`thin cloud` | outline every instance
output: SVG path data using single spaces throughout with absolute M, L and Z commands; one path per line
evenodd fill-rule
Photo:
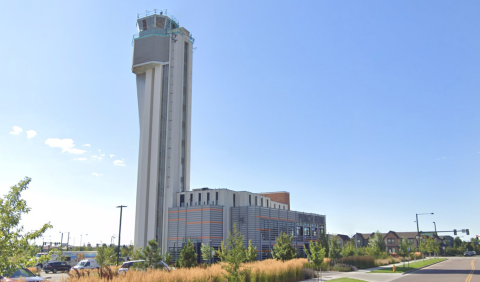
M 96 176 L 97 177 L 102 176 L 102 174 L 93 172 L 92 175 Z
M 75 148 L 74 140 L 70 139 L 49 138 L 48 138 L 45 142 L 45 144 L 51 147 L 57 147 L 62 149 L 62 153 L 65 152 L 80 155 L 78 154 L 82 154 L 86 152 L 86 150 L 83 150 Z
M 14 135 L 18 135 L 24 130 L 21 127 L 17 126 L 13 126 L 12 129 L 13 127 L 13 131 L 9 132 L 10 134 Z
M 33 130 L 28 130 L 27 132 L 26 130 L 27 138 L 28 138 L 30 139 L 36 136 L 37 134 L 37 132 Z
M 444 160 L 448 160 L 453 158 L 451 157 L 442 157 L 434 159 L 438 161 Z
M 111 157 L 109 158 L 112 158 L 116 156 L 113 154 L 108 155 Z
M 80 161 L 84 161 L 88 158 L 83 157 L 81 158 L 74 158 L 74 160 Z
M 123 161 L 125 160 L 117 160 L 113 161 L 114 165 L 119 166 L 126 166 L 125 162 Z
M 81 146 L 90 147 L 92 146 L 89 144 L 84 144 Z

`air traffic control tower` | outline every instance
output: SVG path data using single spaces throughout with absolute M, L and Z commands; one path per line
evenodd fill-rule
M 176 207 L 176 193 L 190 191 L 190 162 L 192 75 L 192 45 L 194 41 L 188 30 L 179 26 L 178 22 L 174 17 L 156 10 L 137 17 L 138 34 L 134 35 L 133 42 L 133 56 L 132 71 L 136 76 L 140 129 L 140 135 L 139 154 L 134 244 L 138 247 L 145 247 L 150 239 L 155 239 L 164 252 L 166 248 L 166 243 L 168 231 L 168 208 Z

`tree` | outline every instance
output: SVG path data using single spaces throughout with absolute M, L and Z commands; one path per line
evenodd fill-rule
M 108 257 L 107 259 L 106 252 L 106 248 L 108 247 L 101 245 L 103 246 L 99 247 L 96 248 L 97 254 L 95 258 L 96 261 L 100 267 L 106 266 L 104 265 L 106 264 Z
M 219 255 L 222 261 L 227 263 L 222 265 L 222 269 L 226 270 L 227 274 L 223 274 L 226 279 L 230 282 L 235 282 L 242 281 L 244 277 L 248 274 L 249 270 L 247 269 L 240 270 L 242 263 L 246 261 L 246 249 L 243 244 L 244 236 L 237 229 L 236 224 L 234 224 L 233 229 L 233 235 L 230 231 L 225 243 L 223 240 L 221 243 Z
M 341 258 L 341 249 L 338 242 L 338 237 L 336 236 L 332 236 L 329 241 L 329 258 L 333 259 L 337 259 Z
M 134 247 L 131 253 L 131 260 L 137 260 L 141 259 L 142 255 L 142 249 L 143 251 L 142 247 L 134 248 L 136 247 Z
M 190 240 L 188 240 L 187 244 L 183 247 L 180 253 L 179 261 L 179 265 L 182 267 L 190 268 L 195 266 L 197 263 L 197 255 L 195 251 L 194 247 Z
M 319 240 L 321 244 L 325 249 L 326 255 L 328 258 L 329 252 L 329 242 L 327 236 L 322 232 L 320 236 Z
M 461 237 L 456 236 L 458 237 L 455 237 L 454 242 L 454 247 L 456 248 L 461 247 L 463 242 L 462 241 L 460 238 Z
M 383 235 L 378 231 L 376 231 L 373 236 L 369 239 L 368 248 L 369 246 L 369 254 L 375 257 L 375 258 L 379 258 L 382 253 L 386 251 L 386 245 L 384 240 L 383 239 Z
M 428 238 L 426 241 L 427 248 L 426 246 L 426 248 L 428 253 L 434 253 L 435 256 L 438 251 L 439 247 L 439 245 L 434 238 Z
M 149 240 L 142 252 L 141 259 L 145 259 L 145 266 L 147 267 L 156 268 L 160 268 L 159 264 L 162 259 L 161 253 L 159 248 L 158 246 L 158 242 L 155 239 Z
M 297 252 L 296 248 L 292 246 L 293 236 L 288 236 L 285 232 L 281 232 L 279 236 L 280 237 L 277 237 L 275 241 L 276 241 L 275 245 L 273 246 L 272 255 L 274 259 L 280 260 L 283 262 L 287 260 L 289 260 L 295 258 Z
M 354 240 L 355 239 L 350 239 L 341 250 L 341 254 L 343 257 L 347 257 L 356 255 L 356 246 Z
M 418 247 L 419 250 L 422 254 L 422 258 L 424 261 L 424 254 L 428 251 L 428 247 L 426 241 L 421 239 Z
M 170 252 L 166 252 L 163 257 L 164 257 L 164 261 L 167 265 L 171 265 L 172 261 L 172 256 Z
M 246 261 L 249 262 L 255 261 L 257 257 L 257 247 L 252 245 L 252 241 L 250 238 L 249 242 L 248 247 L 246 251 Z
M 53 259 L 57 261 L 65 261 L 66 259 L 66 258 L 63 254 L 63 252 L 59 249 L 53 249 L 49 251 L 49 256 Z
M 211 263 L 213 256 L 215 252 L 214 248 L 207 244 L 202 243 L 201 246 L 201 252 L 202 258 L 203 260 L 209 262 L 207 263 Z
M 105 245 L 100 246 L 102 247 L 96 247 L 97 254 L 95 258 L 96 262 L 102 267 L 107 265 L 116 264 L 116 258 L 117 260 L 116 252 L 116 248 L 114 247 L 109 247 Z
M 7 195 L 0 199 L 0 273 L 1 275 L 8 276 L 14 272 L 21 265 L 26 265 L 33 257 L 27 255 L 27 251 L 29 247 L 28 241 L 41 237 L 47 229 L 52 228 L 52 224 L 48 223 L 44 224 L 39 230 L 24 233 L 24 227 L 19 225 L 23 214 L 27 214 L 31 211 L 25 200 L 21 198 L 22 192 L 28 189 L 28 185 L 31 181 L 31 178 L 25 177 L 22 181 L 11 187 Z
M 315 266 L 316 269 L 319 269 L 325 257 L 325 249 L 320 242 L 311 241 L 310 245 L 309 250 L 307 250 L 304 245 L 304 247 L 307 257 L 311 263 Z
M 404 268 L 405 266 L 405 257 L 410 253 L 410 249 L 412 245 L 412 244 L 409 240 L 405 238 L 401 238 L 399 248 L 398 254 L 401 256 L 402 256 L 404 263 Z

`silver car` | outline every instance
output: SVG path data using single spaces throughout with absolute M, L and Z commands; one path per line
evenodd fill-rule
M 13 274 L 8 277 L 6 277 L 0 276 L 0 281 L 3 282 L 17 281 L 18 280 L 29 282 L 45 281 L 46 279 L 42 277 L 38 276 L 34 274 L 29 270 L 25 268 L 20 268 L 13 273 Z M 49 279 L 49 277 L 46 278 Z

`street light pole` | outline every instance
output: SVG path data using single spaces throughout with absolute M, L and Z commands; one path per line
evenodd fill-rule
M 63 246 L 62 248 L 63 244 L 63 234 L 64 233 L 60 232 L 61 234 L 61 242 L 60 249 L 63 250 Z
M 127 206 L 119 205 L 121 206 L 117 206 L 117 208 L 120 208 L 120 218 L 118 240 L 117 258 L 117 265 L 118 267 L 120 252 L 120 247 L 121 231 L 122 214 L 122 212 L 124 207 L 128 207 Z
M 434 225 L 435 235 L 437 235 L 438 236 L 436 227 L 436 223 L 434 222 L 433 221 Z
M 433 213 L 426 213 L 416 214 L 416 218 L 417 230 L 417 248 L 419 247 L 420 237 L 419 232 L 419 228 L 418 215 L 424 215 L 429 214 L 433 215 L 435 213 L 431 212 Z
M 70 232 L 68 232 L 67 246 L 67 250 L 68 252 L 69 242 L 69 238 Z

